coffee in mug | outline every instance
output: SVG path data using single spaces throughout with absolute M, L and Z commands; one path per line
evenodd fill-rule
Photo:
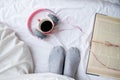
M 54 27 L 54 24 L 51 20 L 47 19 L 42 19 L 44 20 L 40 21 L 38 28 L 39 31 L 44 34 L 48 34 L 52 32 Z

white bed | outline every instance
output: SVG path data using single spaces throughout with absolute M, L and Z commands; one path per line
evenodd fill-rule
M 99 13 L 111 16 L 120 18 L 120 5 L 119 0 L 74 0 L 0 0 L 0 22 L 2 22 L 6 23 L 11 26 L 10 28 L 14 30 L 17 33 L 21 40 L 22 40 L 28 45 L 30 49 L 34 60 L 35 66 L 35 73 L 41 73 L 48 72 L 48 60 L 49 54 L 52 48 L 59 45 L 63 46 L 66 50 L 70 48 L 71 47 L 78 47 L 81 52 L 81 59 L 78 71 L 76 75 L 76 79 L 79 80 L 115 80 L 117 79 L 104 77 L 90 75 L 86 74 L 86 69 L 89 51 L 89 47 L 92 31 L 94 22 L 95 14 L 95 13 Z M 27 20 L 31 13 L 36 10 L 41 8 L 47 8 L 54 11 L 58 16 L 60 19 L 60 21 L 57 27 L 59 27 L 60 30 L 63 29 L 73 29 L 72 30 L 67 30 L 57 33 L 56 36 L 54 34 L 47 38 L 49 39 L 45 40 L 42 40 L 35 37 L 31 35 L 27 28 Z M 79 26 L 81 29 L 81 30 L 75 27 L 75 26 Z M 73 27 L 70 25 L 74 25 L 74 30 Z

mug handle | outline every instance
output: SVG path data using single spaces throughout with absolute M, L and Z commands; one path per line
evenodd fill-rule
M 55 25 L 57 25 L 57 24 L 59 20 L 56 16 L 52 14 L 48 14 L 48 17 L 52 20 Z
M 34 33 L 36 36 L 41 38 L 42 39 L 47 37 L 48 36 L 41 33 L 41 32 L 36 29 L 35 28 Z

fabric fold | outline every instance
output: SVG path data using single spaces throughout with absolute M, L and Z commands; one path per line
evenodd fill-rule
M 32 73 L 34 69 L 34 67 L 32 57 L 30 52 L 27 46 L 23 41 L 19 40 L 14 31 L 8 28 L 9 27 L 4 27 L 7 25 L 3 25 L 1 22 L 0 25 L 0 78 L 1 76 L 4 77 L 9 75 L 13 76 L 11 75 L 16 75 L 16 76 L 18 75 Z

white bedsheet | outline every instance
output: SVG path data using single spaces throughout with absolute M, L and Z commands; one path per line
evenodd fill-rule
M 0 80 L 73 80 L 75 79 L 65 76 L 51 73 L 38 73 L 36 74 L 28 74 L 15 76 L 6 76 L 9 78 L 0 78 Z
M 34 0 L 0 0 L 0 21 L 3 22 L 4 22 L 11 26 L 10 28 L 11 28 L 16 31 L 18 35 L 22 40 L 26 42 L 30 48 L 34 59 L 35 65 L 35 72 L 37 73 L 48 72 L 48 60 L 49 54 L 51 50 L 54 46 L 62 45 L 66 50 L 70 48 L 71 47 L 77 47 L 80 49 L 81 53 L 81 59 L 80 64 L 76 77 L 79 80 L 115 80 L 114 78 L 100 77 L 86 74 L 86 67 L 88 58 L 89 50 L 89 44 L 91 37 L 93 26 L 95 15 L 95 13 L 100 13 L 111 16 L 120 18 L 120 4 L 118 0 L 117 1 L 107 0 L 83 0 L 85 1 L 79 0 Z M 60 19 L 59 26 L 58 24 L 59 29 L 70 29 L 73 27 L 70 25 L 75 25 L 73 30 L 67 30 L 57 33 L 55 38 L 55 35 L 51 35 L 47 40 L 42 40 L 35 37 L 30 34 L 27 28 L 27 20 L 31 13 L 40 8 L 47 8 L 52 10 L 57 13 L 57 14 Z M 75 26 L 79 26 L 82 30 L 84 32 L 82 32 L 77 28 L 75 28 Z

